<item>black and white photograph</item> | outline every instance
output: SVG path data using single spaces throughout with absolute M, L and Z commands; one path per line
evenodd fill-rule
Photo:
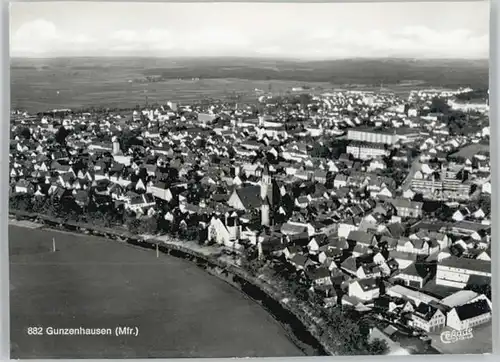
M 10 354 L 11 359 L 194 358 L 475 354 L 492 354 L 491 191 L 489 99 L 490 1 L 374 2 L 100 2 L 30 1 L 10 3 L 10 72 L 9 219 L 8 223 Z

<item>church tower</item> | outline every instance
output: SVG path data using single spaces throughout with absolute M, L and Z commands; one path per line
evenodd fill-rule
M 261 207 L 261 225 L 264 226 L 270 226 L 270 207 L 267 196 L 263 201 Z
M 113 136 L 112 141 L 112 149 L 113 155 L 120 155 L 121 153 L 120 145 L 117 137 L 115 136 Z
M 262 175 L 260 185 L 260 191 L 261 200 L 265 200 L 267 197 L 269 205 L 271 208 L 273 205 L 273 184 L 271 175 L 269 173 L 269 168 L 267 164 L 266 164 L 262 173 Z
M 226 227 L 229 233 L 229 240 L 232 241 L 238 241 L 240 238 L 241 227 L 239 223 L 239 218 L 237 213 L 233 212 L 232 214 L 225 213 L 225 221 Z

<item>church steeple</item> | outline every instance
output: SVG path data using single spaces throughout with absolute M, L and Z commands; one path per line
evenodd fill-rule
M 273 206 L 273 181 L 271 176 L 269 172 L 269 168 L 267 164 L 265 164 L 264 167 L 262 174 L 260 185 L 261 193 L 260 192 L 261 200 L 268 199 L 269 206 Z
M 267 196 L 263 201 L 261 207 L 261 225 L 264 226 L 270 226 L 270 207 Z
M 113 136 L 112 139 L 112 151 L 113 155 L 121 155 L 120 143 L 119 142 L 117 137 L 115 136 Z

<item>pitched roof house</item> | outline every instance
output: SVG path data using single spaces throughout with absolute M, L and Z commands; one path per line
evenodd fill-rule
M 361 279 L 355 280 L 348 285 L 348 296 L 357 298 L 363 301 L 369 301 L 373 300 L 379 296 L 380 292 L 378 284 L 375 278 L 369 278 L 367 279 Z
M 481 299 L 474 302 L 455 307 L 447 314 L 447 326 L 461 331 L 473 327 L 489 322 L 492 317 L 492 310 L 486 299 Z

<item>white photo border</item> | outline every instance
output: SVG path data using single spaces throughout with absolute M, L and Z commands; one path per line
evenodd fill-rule
M 2 175 L 0 182 L 0 314 L 0 360 L 8 360 L 10 353 L 9 328 L 9 274 L 8 241 L 8 194 L 10 107 L 10 69 L 9 46 L 9 9 L 10 5 L 8 0 L 1 0 L 1 18 L 0 22 L 1 56 L 0 78 L 2 87 L 0 108 L 1 132 L 0 168 Z M 491 195 L 492 207 L 492 260 L 496 261 L 492 263 L 492 295 L 493 303 L 496 307 L 493 314 L 493 353 L 488 355 L 441 355 L 385 356 L 361 356 L 355 357 L 335 356 L 336 361 L 366 360 L 371 359 L 383 361 L 390 358 L 395 361 L 402 359 L 406 362 L 409 357 L 415 361 L 426 361 L 432 359 L 443 361 L 464 362 L 474 360 L 491 361 L 498 360 L 494 356 L 500 354 L 500 337 L 498 312 L 500 308 L 499 298 L 500 276 L 500 252 L 499 239 L 500 203 L 498 191 L 496 187 Z M 492 185 L 499 184 L 500 178 L 500 115 L 500 0 L 490 0 L 490 61 L 489 65 L 490 77 L 489 87 L 490 93 L 490 113 L 492 180 Z M 295 0 L 268 0 L 267 2 L 301 2 L 305 3 L 324 2 L 375 2 L 376 0 L 353 1 L 341 0 L 319 1 Z M 296 357 L 297 360 L 314 362 L 331 361 L 333 357 Z M 258 360 L 269 362 L 288 361 L 293 358 L 254 358 Z M 179 0 L 175 1 L 149 1 L 152 2 L 212 2 L 203 0 L 193 1 Z M 216 2 L 252 2 L 250 1 L 229 1 L 220 0 Z M 184 361 L 184 359 L 168 359 L 168 361 Z M 195 361 L 208 361 L 205 359 L 191 359 Z M 471 1 L 488 1 L 486 0 L 467 0 Z M 210 360 L 224 360 L 215 358 Z M 116 2 L 129 2 L 124 0 Z

